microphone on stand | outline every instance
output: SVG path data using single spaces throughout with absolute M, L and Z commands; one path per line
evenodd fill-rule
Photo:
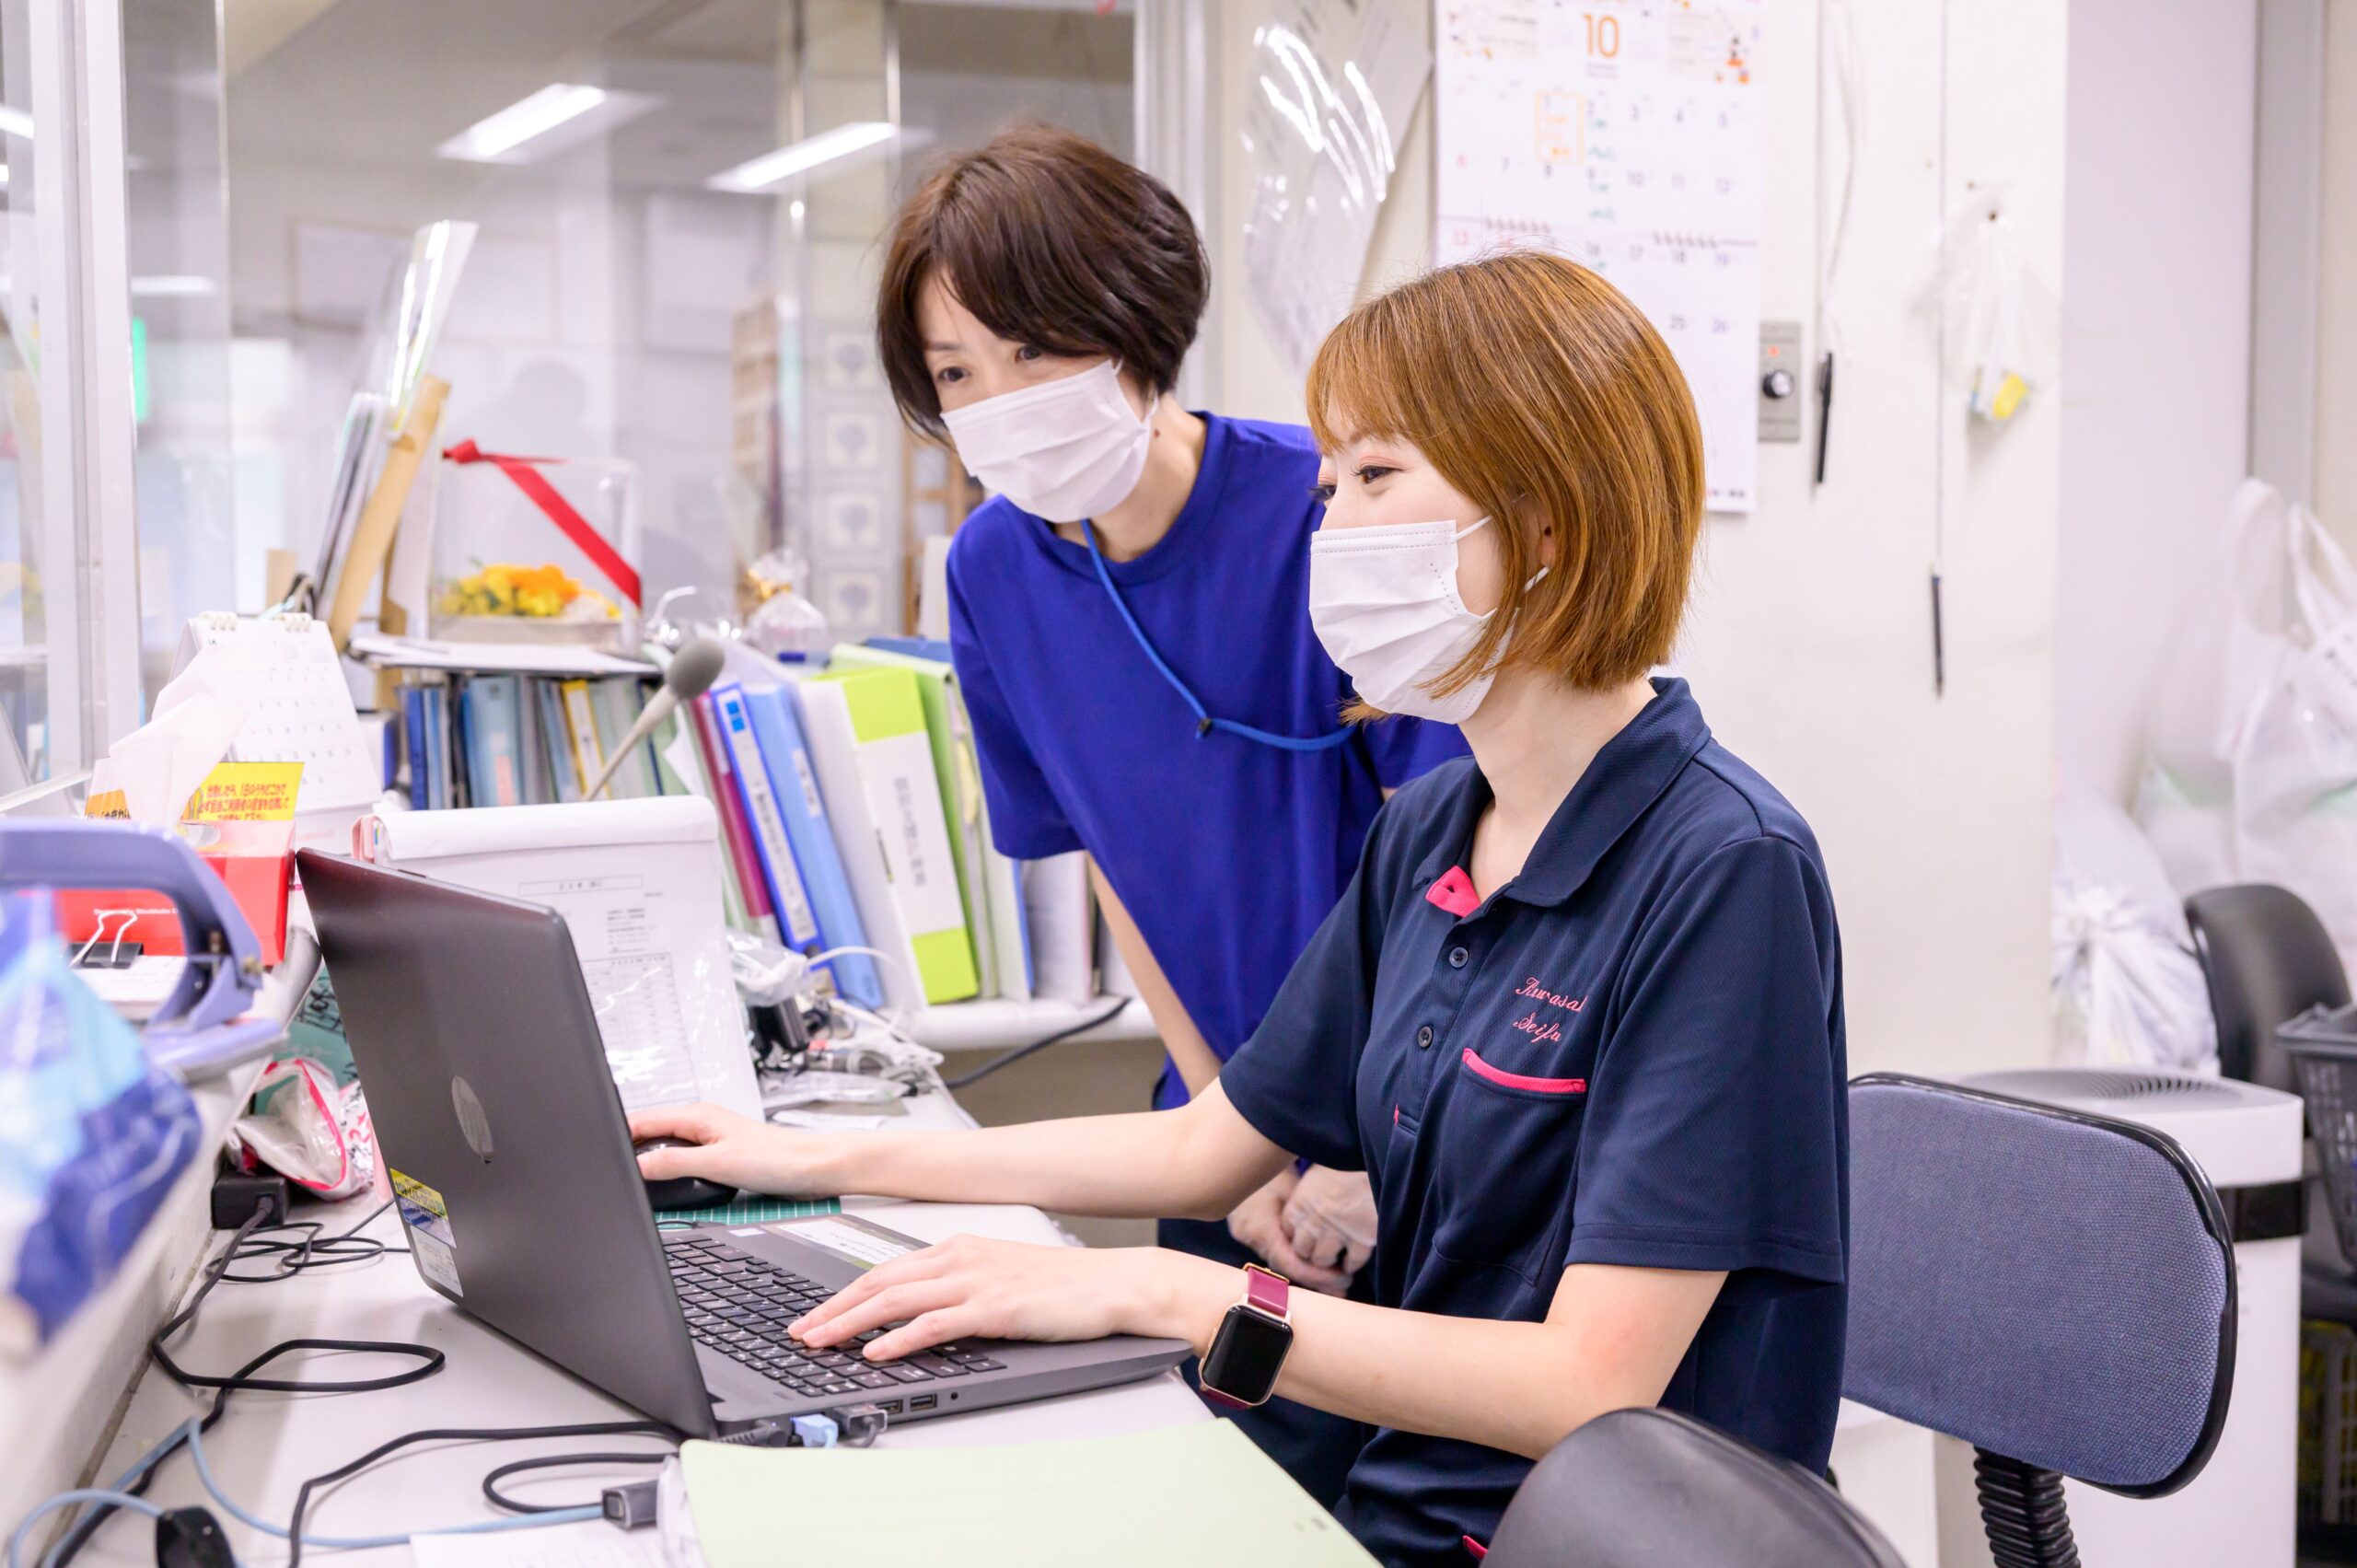
M 718 643 L 701 637 L 682 645 L 674 655 L 665 673 L 662 687 L 648 703 L 639 718 L 609 757 L 600 774 L 583 798 L 593 801 L 602 793 L 626 756 L 682 703 L 693 701 L 710 688 L 723 669 L 726 655 Z

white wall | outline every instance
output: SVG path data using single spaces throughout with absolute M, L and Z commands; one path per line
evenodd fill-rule
M 2062 413 L 2061 500 L 2056 619 L 2057 763 L 2104 795 L 2126 800 L 2141 761 L 2151 684 L 2189 592 L 2197 587 L 2229 494 L 2247 470 L 2257 0 L 2203 0 L 2172 6 L 2159 26 L 2149 0 L 2072 0 L 2065 174 L 2068 185 L 2062 349 L 2070 381 Z
M 2357 426 L 2357 0 L 2329 0 L 2327 6 L 2318 331 L 2319 335 L 2315 505 L 2320 518 L 2351 549 L 2357 549 L 2357 441 L 2351 438 Z
M 1842 291 L 1847 349 L 1840 372 L 1829 483 L 1811 491 L 1805 445 L 1762 447 L 1759 511 L 1710 522 L 1705 569 L 1678 659 L 1721 739 L 1771 778 L 1809 818 L 1824 844 L 1844 934 L 1852 1066 L 1940 1072 L 2044 1060 L 2048 1051 L 2047 947 L 2061 387 L 2045 387 L 2002 433 L 1968 433 L 1959 399 L 1936 388 L 1934 335 L 1916 303 L 1934 224 L 1968 181 L 2005 184 L 2033 265 L 2055 287 L 2062 275 L 2065 45 L 2063 12 L 2036 0 L 1952 6 L 1945 38 L 1938 6 L 1862 4 L 1856 7 L 1873 116 Z M 1771 0 L 1760 73 L 1771 99 L 1764 315 L 1808 320 L 1815 298 L 1816 0 Z M 1211 237 L 1221 309 L 1222 409 L 1233 413 L 1300 418 L 1300 387 L 1262 342 L 1242 288 L 1238 230 L 1250 196 L 1244 158 L 1223 149 L 1223 203 Z M 1422 262 L 1430 232 L 1430 103 L 1417 114 L 1367 275 L 1376 285 Z M 1223 7 L 1220 124 L 1237 123 L 1254 27 L 1275 8 L 1263 0 Z M 1946 493 L 1946 693 L 1933 694 L 1928 575 L 1942 480 Z

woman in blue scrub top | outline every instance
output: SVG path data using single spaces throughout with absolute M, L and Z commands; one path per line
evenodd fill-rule
M 703 1145 L 644 1156 L 648 1175 L 694 1174 L 783 1193 L 864 1191 L 1112 1214 L 1218 1214 L 1296 1157 L 1369 1171 L 1380 1214 L 1372 1302 L 1331 1298 L 1167 1249 L 1083 1250 L 957 1238 L 879 1266 L 794 1326 L 814 1346 L 894 1322 L 864 1353 L 880 1362 L 968 1335 L 1070 1340 L 1121 1331 L 1183 1337 L 1198 1347 L 1204 1388 L 1247 1400 L 1274 1391 L 1374 1428 L 1350 1475 L 1341 1516 L 1388 1564 L 1460 1565 L 1489 1535 L 1532 1459 L 1600 1411 L 1651 1403 L 1687 1411 L 1815 1470 L 1826 1465 L 1838 1403 L 1846 1297 L 1846 1077 L 1840 946 L 1824 866 L 1807 824 L 1770 784 L 1713 740 L 1685 682 L 1652 679 L 1682 615 L 1703 499 L 1700 431 L 1689 393 L 1661 338 L 1609 284 L 1562 258 L 1517 252 L 1433 273 L 1355 310 L 1321 348 L 1307 391 L 1331 498 L 1313 548 L 1309 602 L 1318 634 L 1372 706 L 1458 721 L 1473 753 L 1404 787 L 1383 807 L 1349 888 L 1295 966 L 1260 1028 L 1209 1088 L 1178 1109 L 964 1132 L 814 1137 L 697 1107 L 633 1117 L 634 1136 L 678 1135 Z
M 1311 632 L 1307 611 L 1308 542 L 1318 525 L 1317 452 L 1306 429 L 1189 412 L 1168 396 L 1207 299 L 1207 259 L 1190 219 L 1167 189 L 1083 137 L 1033 125 L 945 164 L 910 198 L 888 234 L 878 299 L 879 356 L 905 419 L 948 439 L 994 496 L 959 527 L 947 565 L 952 654 L 973 724 L 996 847 L 1020 859 L 1086 850 L 1108 923 L 1170 1052 L 1154 1103 L 1167 1109 L 1202 1092 L 1260 1023 L 1288 970 L 1347 884 L 1383 794 L 1465 749 L 1454 729 L 1414 722 L 1345 727 L 1350 684 Z M 1280 1172 L 1223 1221 L 1166 1221 L 1160 1243 L 1233 1265 L 1259 1260 L 1302 1283 L 1339 1293 L 1365 1261 L 1376 1217 L 1364 1174 L 1315 1167 Z M 1322 1502 L 1332 1503 L 1366 1434 L 1358 1425 L 1282 1401 L 1242 1418 L 1247 1430 Z

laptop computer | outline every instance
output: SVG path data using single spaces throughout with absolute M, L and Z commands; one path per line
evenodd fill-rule
M 654 1418 L 694 1436 L 730 1435 L 789 1417 L 873 1402 L 895 1422 L 928 1418 L 1145 1378 L 1190 1353 L 1183 1342 L 1128 1336 L 1058 1344 L 970 1340 L 890 1364 L 868 1365 L 854 1343 L 827 1353 L 803 1349 L 785 1334 L 785 1324 L 878 1262 L 925 1244 L 854 1215 L 659 1231 L 640 1175 L 589 996 L 563 917 L 548 909 L 306 850 L 298 855 L 301 877 L 419 1274 L 431 1288 L 499 1332 Z

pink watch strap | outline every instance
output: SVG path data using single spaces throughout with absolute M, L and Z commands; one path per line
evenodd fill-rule
M 1288 1318 L 1290 1287 L 1288 1282 L 1280 1275 L 1248 1264 L 1245 1271 L 1247 1283 L 1246 1300 L 1252 1307 L 1282 1320 Z

